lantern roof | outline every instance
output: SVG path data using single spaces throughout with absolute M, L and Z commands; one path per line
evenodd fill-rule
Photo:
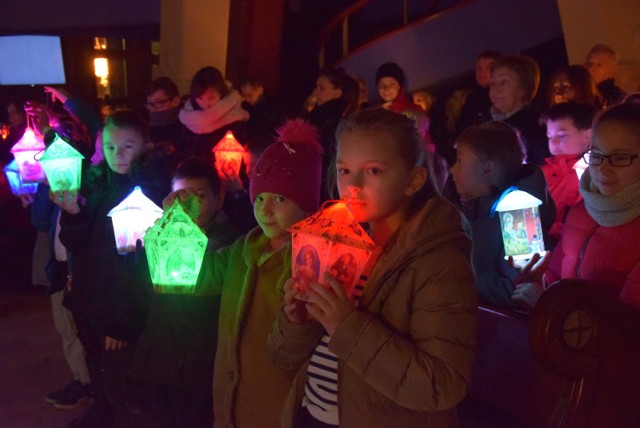
M 344 202 L 340 201 L 328 206 L 325 206 L 319 211 L 313 215 L 291 226 L 288 230 L 293 233 L 305 234 L 320 237 L 328 240 L 332 242 L 346 245 L 371 251 L 375 250 L 375 245 L 366 232 L 355 219 L 350 211 Z
M 154 202 L 144 195 L 140 187 L 136 186 L 132 192 L 107 214 L 107 216 L 113 216 L 114 214 L 130 210 L 145 211 L 155 213 L 160 217 L 163 212 L 161 208 L 157 206 Z
M 206 236 L 185 210 L 177 197 L 173 203 L 146 233 L 145 236 L 145 245 L 147 245 L 147 240 L 161 238 L 181 238 L 202 239 L 207 240 Z
M 212 152 L 240 152 L 244 153 L 246 150 L 237 140 L 231 131 L 227 131 L 223 138 L 213 147 Z
M 42 161 L 52 160 L 56 159 L 75 158 L 79 158 L 84 159 L 84 156 L 61 138 L 57 134 L 54 141 L 48 146 L 43 154 L 40 159 Z
M 40 151 L 45 149 L 44 141 L 40 138 L 38 138 L 31 127 L 27 127 L 24 134 L 20 139 L 11 149 L 11 153 L 21 152 L 28 151 Z
M 526 192 L 519 190 L 513 190 L 503 197 L 500 201 L 496 206 L 496 211 L 508 211 L 527 208 L 536 207 L 542 204 L 543 202 L 537 198 Z

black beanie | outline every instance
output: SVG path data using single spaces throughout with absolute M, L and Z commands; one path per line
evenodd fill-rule
M 376 85 L 382 77 L 391 77 L 395 79 L 399 83 L 402 88 L 405 84 L 405 78 L 404 73 L 401 67 L 397 63 L 389 62 L 384 64 L 379 67 L 376 73 Z

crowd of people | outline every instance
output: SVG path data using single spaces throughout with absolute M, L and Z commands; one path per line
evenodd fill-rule
M 292 112 L 268 93 L 258 78 L 247 78 L 236 87 L 211 65 L 196 72 L 185 97 L 167 76 L 153 80 L 147 88 L 146 115 L 123 108 L 103 118 L 84 100 L 60 88 L 44 87 L 56 102 L 50 106 L 33 101 L 7 103 L 10 126 L 1 143 L 0 160 L 4 166 L 13 159 L 10 149 L 30 125 L 47 147 L 58 137 L 68 142 L 87 158 L 80 191 L 52 191 L 46 181 L 38 184 L 36 193 L 18 195 L 38 234 L 33 259 L 33 283 L 47 283 L 55 323 L 72 376 L 71 383 L 44 398 L 58 409 L 71 409 L 91 400 L 85 415 L 70 422 L 69 427 L 138 427 L 149 417 L 155 426 L 190 427 L 456 426 L 456 406 L 468 391 L 476 344 L 477 302 L 531 312 L 541 294 L 559 278 L 584 278 L 640 311 L 640 254 L 621 244 L 640 237 L 640 102 L 614 85 L 617 54 L 609 46 L 597 45 L 588 54 L 583 65 L 562 66 L 552 76 L 543 112 L 535 102 L 541 78 L 537 62 L 527 55 L 480 52 L 475 63 L 476 88 L 460 92 L 448 102 L 447 138 L 439 141 L 428 113 L 436 100 L 423 88 L 410 94 L 403 68 L 393 61 L 381 65 L 374 74 L 380 103 L 368 102 L 364 81 L 336 68 L 320 69 L 313 93 L 299 112 Z M 115 248 L 113 225 L 107 214 L 136 187 L 165 210 L 175 203 L 198 207 L 195 223 L 206 233 L 208 245 L 194 294 L 155 293 L 141 247 L 122 255 Z M 318 211 L 323 201 L 342 199 L 377 246 L 351 296 L 346 295 L 336 270 L 320 272 L 313 252 L 301 252 L 297 275 L 309 265 L 303 301 L 293 280 L 290 226 Z M 528 237 L 532 258 L 521 262 L 505 256 L 503 228 L 495 206 L 514 189 L 526 191 L 542 202 L 538 214 L 544 236 Z M 230 130 L 247 151 L 241 169 L 216 167 L 212 149 Z M 524 225 L 511 225 L 527 237 Z

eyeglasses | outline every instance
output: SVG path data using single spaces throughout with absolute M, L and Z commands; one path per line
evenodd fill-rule
M 147 109 L 156 108 L 160 107 L 164 104 L 172 100 L 172 98 L 167 98 L 167 99 L 150 102 L 146 102 L 145 105 Z
M 605 159 L 608 161 L 611 166 L 616 167 L 626 167 L 631 165 L 634 159 L 640 157 L 640 155 L 621 154 L 605 155 L 591 152 L 587 152 L 582 155 L 583 159 L 588 165 L 593 166 L 598 166 L 602 165 Z

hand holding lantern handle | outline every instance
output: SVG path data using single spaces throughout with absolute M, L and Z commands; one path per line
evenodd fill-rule
M 46 94 L 47 93 L 51 94 L 52 100 L 54 102 L 57 100 L 64 104 L 70 96 L 69 93 L 64 90 L 59 88 L 55 88 L 51 86 L 44 86 L 44 90 Z
M 115 339 L 108 336 L 105 336 L 105 351 L 118 351 L 124 349 L 125 346 L 126 348 L 127 342 Z
M 309 314 L 318 320 L 324 327 L 328 335 L 333 335 L 338 326 L 356 309 L 354 302 L 347 296 L 343 288 L 342 284 L 329 273 L 325 273 L 324 278 L 329 287 L 324 286 L 313 282 L 310 284 L 311 288 L 308 293 L 306 308 Z
M 30 124 L 35 131 L 42 136 L 47 132 L 47 128 L 50 128 L 50 112 L 48 108 L 43 104 L 38 102 L 33 101 L 29 101 L 25 103 L 25 111 L 28 116 Z
M 80 211 L 80 207 L 78 201 L 78 194 L 76 191 L 72 192 L 66 191 L 61 192 L 50 192 L 49 196 L 51 201 L 62 208 L 66 212 L 70 214 L 78 214 Z
M 532 311 L 544 290 L 543 281 L 543 275 L 546 270 L 550 260 L 551 252 L 545 252 L 543 256 L 537 253 L 527 262 L 523 265 L 519 264 L 510 257 L 508 261 L 511 267 L 519 271 L 520 273 L 516 287 L 510 298 L 528 312 Z
M 182 202 L 187 202 L 191 195 L 196 195 L 195 191 L 191 188 L 185 188 L 174 191 L 170 193 L 164 198 L 163 203 L 163 209 L 166 210 L 173 205 L 176 198 Z
M 236 169 L 230 162 L 226 161 L 222 163 L 222 167 L 218 172 L 218 174 L 226 192 L 231 193 L 243 189 L 243 183 L 236 171 Z
M 286 316 L 291 322 L 300 324 L 310 320 L 310 317 L 305 306 L 307 302 L 298 299 L 298 289 L 294 286 L 296 281 L 292 278 L 285 283 L 283 289 L 284 293 L 283 298 L 283 309 Z

